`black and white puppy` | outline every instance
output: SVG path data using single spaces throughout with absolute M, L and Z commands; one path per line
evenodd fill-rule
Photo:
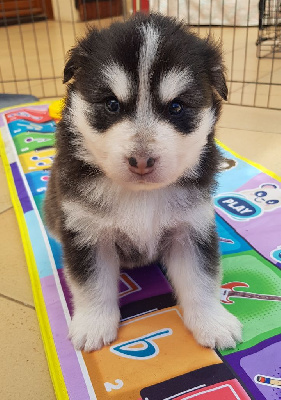
M 183 311 L 184 323 L 200 344 L 213 348 L 235 347 L 236 341 L 241 341 L 241 323 L 220 304 L 220 287 L 221 273 L 212 197 L 220 156 L 214 142 L 214 128 L 220 112 L 222 99 L 226 99 L 227 93 L 220 48 L 209 39 L 201 39 L 189 31 L 184 24 L 163 16 L 153 14 L 148 16 L 137 15 L 125 23 L 115 23 L 110 28 L 99 31 L 91 30 L 71 51 L 64 72 L 64 82 L 73 81 L 68 86 L 65 108 L 57 130 L 56 145 L 57 151 L 47 192 L 45 209 L 47 225 L 51 233 L 61 241 L 63 246 L 66 275 L 73 297 L 74 313 L 70 326 L 70 337 L 76 349 L 93 350 L 98 349 L 116 339 L 120 316 L 118 301 L 119 273 L 121 267 L 137 267 L 159 260 L 165 267 Z

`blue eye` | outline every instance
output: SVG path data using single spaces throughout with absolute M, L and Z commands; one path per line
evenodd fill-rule
M 183 105 L 178 101 L 175 100 L 171 102 L 169 106 L 169 113 L 172 115 L 177 115 L 181 114 L 181 113 L 183 110 Z
M 279 200 L 270 200 L 266 201 L 266 204 L 275 204 L 279 203 Z
M 110 98 L 108 98 L 105 103 L 107 110 L 113 113 L 119 112 L 120 108 L 120 104 L 118 100 L 116 98 L 112 97 Z
M 259 191 L 254 194 L 258 197 L 263 197 L 267 195 L 267 192 L 263 191 Z

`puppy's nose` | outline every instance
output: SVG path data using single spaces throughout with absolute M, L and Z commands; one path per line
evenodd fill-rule
M 128 158 L 129 169 L 133 172 L 140 175 L 144 175 L 149 173 L 153 171 L 156 159 L 151 157 L 147 159 L 148 158 L 136 157 L 130 157 L 131 158 Z

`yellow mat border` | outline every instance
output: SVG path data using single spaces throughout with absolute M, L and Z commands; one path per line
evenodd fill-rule
M 29 273 L 32 289 L 35 307 L 40 329 L 49 369 L 57 400 L 69 400 L 68 394 L 56 349 L 43 296 L 40 280 L 27 226 L 21 204 L 17 194 L 17 192 L 12 173 L 5 149 L 5 144 L 2 136 L 0 133 L 0 155 L 2 159 L 7 180 L 11 199 L 15 212 L 18 223 Z M 19 107 L 38 105 L 46 105 L 51 103 L 49 102 L 37 102 L 35 103 L 21 104 L 2 109 L 0 111 L 1 112 Z
M 217 144 L 222 148 L 227 151 L 233 155 L 237 158 L 258 169 L 262 172 L 270 176 L 276 180 L 280 182 L 281 182 L 281 176 L 280 176 L 266 168 L 261 165 L 250 160 L 245 157 L 242 156 L 234 151 L 217 139 L 215 139 Z

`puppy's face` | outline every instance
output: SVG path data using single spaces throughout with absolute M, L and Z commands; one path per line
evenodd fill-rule
M 93 30 L 73 51 L 65 69 L 65 82 L 74 76 L 74 81 L 70 88 L 68 107 L 71 112 L 71 122 L 75 128 L 74 141 L 77 145 L 78 157 L 98 167 L 113 181 L 136 190 L 147 190 L 168 185 L 176 181 L 183 176 L 192 177 L 196 176 L 201 154 L 208 141 L 219 112 L 220 97 L 226 98 L 227 93 L 219 51 L 211 43 L 200 39 L 190 33 L 181 25 L 167 18 L 153 15 L 149 17 L 138 16 L 126 23 L 112 25 L 109 29 L 98 32 Z

